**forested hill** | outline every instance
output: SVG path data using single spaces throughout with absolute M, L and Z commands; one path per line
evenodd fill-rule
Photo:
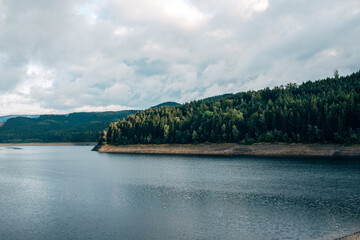
M 125 118 L 130 114 L 134 114 L 138 110 L 124 110 L 126 111 L 109 112 L 72 113 L 68 115 L 41 115 L 37 118 L 18 117 L 9 119 L 0 129 L 0 143 L 36 142 L 97 142 L 102 131 L 108 128 L 109 123 Z
M 12 118 L 19 117 L 35 118 L 37 118 L 40 116 L 38 115 L 7 115 L 5 116 L 0 116 L 0 123 L 4 123 L 8 120 Z
M 110 124 L 108 131 L 104 132 L 100 140 L 100 144 L 112 144 L 117 145 L 121 144 L 174 143 L 194 143 L 213 142 L 217 143 L 234 142 L 249 144 L 256 142 L 286 142 L 291 143 L 295 142 L 310 143 L 360 143 L 360 71 L 345 77 L 337 77 L 311 82 L 306 82 L 298 86 L 294 84 L 256 91 L 241 92 L 236 94 L 229 94 L 192 102 L 180 106 L 153 108 L 129 116 L 124 120 Z
M 165 102 L 163 103 L 162 103 L 152 107 L 150 108 L 157 108 L 165 106 L 171 107 L 175 106 L 179 106 L 180 104 L 176 102 Z

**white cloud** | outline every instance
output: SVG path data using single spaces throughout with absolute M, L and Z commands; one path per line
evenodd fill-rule
M 124 37 L 130 34 L 130 33 L 134 31 L 134 29 L 122 26 L 118 27 L 117 27 L 114 32 L 114 35 L 121 36 L 119 37 Z
M 96 112 L 113 111 L 131 110 L 133 110 L 134 109 L 124 106 L 117 105 L 99 106 L 94 106 L 86 105 L 81 107 L 73 109 L 74 112 Z
M 114 14 L 123 15 L 128 20 L 135 22 L 139 22 L 143 21 L 148 22 L 152 22 L 164 24 L 170 24 L 182 28 L 188 29 L 195 28 L 205 23 L 210 16 L 200 11 L 194 6 L 189 3 L 182 0 L 154 0 L 150 1 L 144 0 L 135 0 L 131 1 L 119 0 L 113 0 L 110 4 L 116 8 Z
M 41 112 L 50 112 L 55 110 L 42 108 L 40 103 L 36 102 L 33 97 L 35 95 L 38 97 L 45 97 L 52 93 L 52 89 L 53 83 L 55 76 L 51 70 L 45 69 L 40 65 L 30 64 L 26 68 L 26 74 L 23 80 L 11 91 L 7 92 L 0 97 L 0 108 L 2 109 L 1 114 L 9 114 L 13 113 L 17 109 L 22 109 L 22 113 L 31 114 L 35 114 L 36 111 Z
M 211 37 L 215 38 L 217 40 L 222 40 L 228 38 L 230 38 L 234 36 L 234 34 L 231 30 L 227 29 L 217 29 L 210 31 L 205 34 L 209 35 Z
M 126 101 L 126 99 L 130 98 L 130 87 L 123 83 L 120 83 L 118 82 L 116 83 L 110 87 L 105 89 L 104 94 L 106 96 L 110 98 L 110 99 L 114 99 L 116 101 Z
M 98 21 L 99 15 L 101 11 L 104 6 L 104 1 L 98 0 L 92 0 L 88 1 L 81 1 L 73 6 L 74 12 L 79 15 L 83 16 L 88 22 L 88 23 L 92 25 L 97 23 Z
M 2 21 L 6 19 L 5 18 L 7 17 L 7 10 L 5 5 L 0 1 L 0 25 Z
M 247 20 L 253 17 L 254 14 L 265 12 L 269 6 L 269 0 L 224 0 L 220 1 L 214 0 L 200 0 L 198 1 L 194 1 L 194 3 L 204 9 L 208 12 L 212 13 L 212 16 L 233 17 L 238 19 L 242 19 Z
M 32 100 L 29 96 L 24 96 L 20 94 L 16 93 L 7 93 L 3 95 L 0 95 L 0 109 L 1 109 L 0 113 L 1 115 L 24 114 L 37 114 L 41 113 L 42 114 L 65 113 L 60 110 L 56 109 L 48 108 L 44 108 L 42 107 L 40 102 L 36 102 Z
M 206 89 L 203 95 L 203 97 L 210 97 L 220 95 L 224 93 L 224 92 L 229 93 L 229 92 L 233 92 L 234 87 L 236 87 L 235 84 L 231 83 L 225 84 L 220 84 L 216 83 Z
M 168 1 L 170 0 L 163 0 L 160 5 L 166 17 L 173 20 L 179 25 L 188 28 L 196 27 L 203 23 L 209 16 L 207 16 L 194 7 L 187 4 L 182 0 Z
M 342 75 L 359 70 L 359 50 L 360 24 L 359 17 L 360 1 L 354 0 L 329 2 L 324 0 L 315 1 L 245 0 L 130 0 L 70 0 L 56 1 L 0 0 L 0 115 L 7 113 L 63 113 L 75 111 L 92 111 L 99 109 L 145 108 L 166 101 L 184 102 L 219 94 L 266 87 L 327 77 L 332 75 L 334 69 L 338 69 Z
M 26 74 L 26 78 L 19 85 L 15 91 L 21 93 L 21 94 L 30 95 L 34 93 L 39 94 L 51 91 L 55 77 L 55 75 L 53 71 L 46 69 L 44 69 L 41 65 L 29 64 L 27 67 Z
M 338 55 L 338 51 L 337 51 L 334 49 L 327 49 L 317 54 L 317 56 L 322 57 L 336 57 Z

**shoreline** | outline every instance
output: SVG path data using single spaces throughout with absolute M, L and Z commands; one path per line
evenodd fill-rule
M 156 154 L 179 155 L 193 155 L 216 156 L 241 156 L 264 157 L 360 157 L 360 145 L 347 146 L 342 144 L 290 144 L 280 143 L 276 144 L 264 143 L 259 143 L 251 145 L 244 145 L 233 143 L 218 144 L 212 143 L 208 143 L 204 144 L 155 144 L 121 145 L 117 146 L 111 145 L 96 145 L 93 150 L 102 153 L 112 153 L 135 154 Z
M 360 240 L 360 232 L 358 232 L 347 236 L 335 239 L 336 240 Z
M 3 146 L 94 146 L 98 143 L 94 142 L 55 142 L 53 143 L 0 143 L 0 147 Z

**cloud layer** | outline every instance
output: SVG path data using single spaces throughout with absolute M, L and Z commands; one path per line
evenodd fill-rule
M 256 89 L 294 82 L 318 79 L 331 76 L 334 69 L 339 69 L 340 74 L 345 75 L 360 69 L 360 44 L 360 2 L 356 0 L 313 1 L 253 0 L 151 0 L 103 0 L 67 0 L 59 1 L 37 0 L 0 0 L 0 114 L 63 113 L 75 111 L 114 110 L 133 108 L 144 108 L 166 101 L 184 102 L 224 93 Z

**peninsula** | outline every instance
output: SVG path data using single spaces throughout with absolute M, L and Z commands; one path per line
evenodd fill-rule
M 152 108 L 129 115 L 126 119 L 111 123 L 107 131 L 103 132 L 95 149 L 100 152 L 204 155 L 278 156 L 322 156 L 326 157 L 343 156 L 360 157 L 360 71 L 344 77 L 336 76 L 322 80 L 305 82 L 299 86 L 291 83 L 271 89 L 267 88 L 259 91 L 252 91 L 221 95 L 176 106 L 162 106 Z

